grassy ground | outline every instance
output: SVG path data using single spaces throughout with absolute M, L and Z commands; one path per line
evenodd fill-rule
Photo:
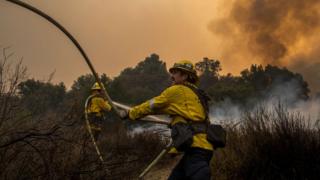
M 262 108 L 250 113 L 246 113 L 242 118 L 243 123 L 235 128 L 228 127 L 228 144 L 226 148 L 216 151 L 215 155 L 212 161 L 212 171 L 214 174 L 214 179 L 319 179 L 320 175 L 320 134 L 319 127 L 310 123 L 311 121 L 297 113 L 290 113 L 284 108 L 278 105 L 273 111 L 268 111 Z

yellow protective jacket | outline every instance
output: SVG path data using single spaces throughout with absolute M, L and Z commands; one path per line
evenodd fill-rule
M 95 113 L 96 116 L 100 116 L 100 118 L 103 114 L 103 112 L 106 112 L 111 110 L 111 105 L 101 97 L 99 96 L 93 96 L 91 100 L 88 107 L 88 111 L 89 115 L 91 113 Z
M 144 117 L 144 116 L 154 114 L 166 114 L 170 115 L 172 119 L 171 124 L 172 125 L 179 122 L 186 122 L 185 118 L 186 119 L 191 120 L 198 122 L 205 121 L 205 112 L 200 100 L 196 94 L 189 88 L 183 85 L 173 85 L 162 92 L 159 96 L 152 98 L 152 99 L 132 108 L 129 112 L 129 118 L 133 120 Z M 193 136 L 193 142 L 192 147 L 197 147 L 202 148 L 208 150 L 213 150 L 213 146 L 206 139 L 207 135 L 204 133 L 200 133 Z

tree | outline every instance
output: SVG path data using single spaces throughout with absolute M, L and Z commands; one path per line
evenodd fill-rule
M 28 79 L 28 80 L 21 82 L 18 86 L 19 94 L 25 107 L 35 114 L 43 113 L 50 109 L 55 109 L 59 107 L 63 101 L 65 97 L 66 93 L 66 88 L 64 84 L 65 83 L 59 82 L 61 83 L 55 85 L 49 82 L 42 82 L 38 80 L 32 79 Z
M 71 89 L 67 94 L 67 104 L 72 103 L 76 101 L 83 105 L 85 102 L 85 101 L 90 94 L 91 89 L 93 85 L 96 81 L 93 75 L 91 74 L 85 74 L 87 75 L 82 75 L 75 80 L 71 87 Z M 105 88 L 108 90 L 109 85 L 110 87 L 111 80 L 107 75 L 103 73 L 100 77 L 100 79 Z
M 250 68 L 250 70 L 246 69 L 241 72 L 241 77 L 245 80 L 243 81 L 249 82 L 254 86 L 255 90 L 260 92 L 264 90 L 268 87 L 270 86 L 271 81 L 270 76 L 267 75 L 269 74 L 266 74 L 264 69 L 262 65 L 252 65 Z
M 250 70 L 247 69 L 241 72 L 241 77 L 244 81 L 252 84 L 255 90 L 257 95 L 261 98 L 276 98 L 285 100 L 289 102 L 289 103 L 293 103 L 300 100 L 308 100 L 310 91 L 307 82 L 303 79 L 302 75 L 298 73 L 294 73 L 285 68 L 281 68 L 276 66 L 268 65 L 264 67 L 260 65 L 252 65 Z
M 19 90 L 19 86 L 27 77 L 27 68 L 22 63 L 22 57 L 20 60 L 10 59 L 13 57 L 13 53 L 7 54 L 8 48 L 3 48 L 2 55 L 0 58 L 0 158 L 0 178 L 10 177 L 14 179 L 32 179 L 29 175 L 36 169 L 39 171 L 33 173 L 38 175 L 41 173 L 39 169 L 45 170 L 42 172 L 47 172 L 48 163 L 43 154 L 49 144 L 51 144 L 57 136 L 56 132 L 61 128 L 58 125 L 39 118 L 33 118 L 33 114 L 26 111 L 26 108 L 18 94 Z M 39 145 L 39 142 L 46 142 L 47 144 Z M 23 173 L 31 173 L 27 175 Z
M 204 57 L 202 61 L 196 63 L 195 66 L 196 70 L 202 73 L 208 71 L 206 72 L 210 72 L 213 76 L 217 77 L 218 76 L 220 71 L 222 70 L 221 68 L 220 61 L 218 60 L 210 59 L 206 57 Z
M 254 87 L 249 83 L 244 81 L 239 77 L 235 77 L 230 74 L 228 74 L 224 76 L 221 76 L 217 82 L 213 85 L 209 87 L 207 91 L 208 93 L 212 98 L 215 102 L 223 101 L 229 98 L 232 102 L 240 104 L 245 104 L 248 99 L 254 95 Z
M 144 61 L 139 62 L 137 66 L 133 68 L 127 68 L 122 71 L 119 76 L 115 78 L 112 82 L 110 86 L 110 92 L 114 97 L 117 101 L 133 104 L 139 103 L 150 98 L 159 94 L 163 89 L 169 85 L 169 75 L 166 69 L 166 64 L 161 60 L 157 54 L 151 54 L 150 57 L 146 57 Z
M 19 108 L 18 104 L 19 104 L 16 94 L 18 89 L 18 84 L 22 81 L 26 79 L 27 75 L 27 69 L 22 63 L 22 58 L 16 62 L 15 66 L 13 67 L 12 68 L 13 63 L 9 63 L 9 59 L 13 57 L 13 53 L 8 53 L 9 48 L 3 48 L 2 51 L 2 56 L 0 60 L 0 125 L 9 119 L 11 119 L 14 114 Z
M 219 77 L 219 73 L 221 70 L 220 60 L 215 60 L 204 57 L 202 61 L 196 63 L 195 66 L 196 70 L 200 73 L 199 80 L 200 88 L 205 89 L 203 90 L 208 90 L 208 88 L 218 81 Z

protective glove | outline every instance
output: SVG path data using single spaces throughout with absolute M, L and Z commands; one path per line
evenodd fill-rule
M 179 153 L 175 147 L 171 147 L 169 151 L 167 152 L 170 154 L 179 154 Z
M 127 110 L 119 110 L 119 115 L 121 119 L 127 119 L 129 116 L 129 111 Z
M 173 158 L 181 154 L 182 154 L 182 153 L 178 151 L 175 147 L 171 147 L 169 151 L 168 150 L 168 154 L 169 154 L 171 158 Z

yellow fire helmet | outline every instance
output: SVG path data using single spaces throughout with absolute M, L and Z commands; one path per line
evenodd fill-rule
M 179 70 L 181 70 L 190 74 L 196 77 L 197 77 L 195 68 L 192 62 L 191 62 L 187 60 L 184 60 L 180 61 L 174 64 L 173 67 L 172 66 L 169 70 L 169 72 L 171 72 L 176 69 Z
M 101 88 L 99 84 L 99 83 L 96 82 L 92 87 L 91 90 L 101 90 Z

